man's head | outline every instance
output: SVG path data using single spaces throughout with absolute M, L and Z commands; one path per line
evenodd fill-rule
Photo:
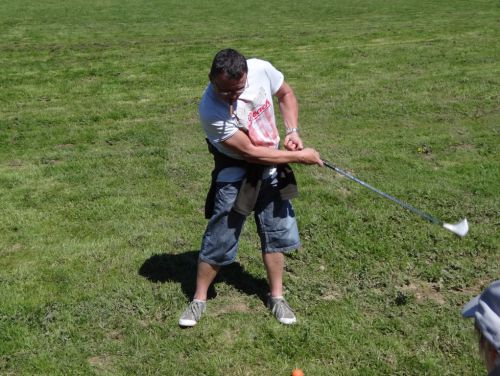
M 475 317 L 475 324 L 480 336 L 480 347 L 486 361 L 488 370 L 490 370 L 500 363 L 500 280 L 494 282 L 481 294 L 477 296 L 464 306 L 462 310 L 462 315 L 467 318 L 471 317 Z
M 218 96 L 223 100 L 230 103 L 234 102 L 243 92 L 247 85 L 247 79 L 248 67 L 245 57 L 234 49 L 223 49 L 216 54 L 213 60 L 209 76 L 209 78 Z

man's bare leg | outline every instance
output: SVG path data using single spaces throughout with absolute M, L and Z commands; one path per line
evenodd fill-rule
M 296 320 L 295 314 L 286 301 L 283 296 L 283 286 L 282 282 L 283 278 L 284 262 L 284 254 L 279 252 L 274 253 L 263 253 L 263 259 L 267 272 L 270 289 L 270 296 L 267 303 L 268 307 L 281 324 L 294 324 Z
M 263 253 L 263 261 L 266 268 L 270 290 L 271 297 L 279 297 L 283 295 L 283 287 L 282 283 L 284 264 L 284 257 L 283 253 L 279 252 L 275 252 L 271 253 Z
M 196 290 L 194 295 L 194 299 L 203 301 L 207 300 L 208 289 L 215 278 L 220 268 L 219 266 L 212 265 L 203 261 L 198 261 L 197 273 Z
M 197 324 L 200 319 L 202 314 L 205 310 L 208 290 L 216 275 L 220 268 L 220 267 L 212 265 L 202 261 L 198 261 L 197 274 L 196 289 L 193 300 L 190 303 L 188 307 L 181 316 L 179 320 L 179 325 L 182 327 L 191 327 Z

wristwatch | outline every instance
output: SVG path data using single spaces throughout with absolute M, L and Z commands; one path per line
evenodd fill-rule
M 299 129 L 297 128 L 287 128 L 286 131 L 286 135 L 288 135 L 295 132 L 298 133 L 299 131 Z

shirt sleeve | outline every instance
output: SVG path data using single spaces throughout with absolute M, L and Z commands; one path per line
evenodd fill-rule
M 215 121 L 208 122 L 202 121 L 203 128 L 209 141 L 213 143 L 219 143 L 224 141 L 228 139 L 238 131 L 238 127 L 236 125 L 233 121 L 225 120 L 213 120 Z
M 267 76 L 270 82 L 271 94 L 275 95 L 282 85 L 284 81 L 284 75 L 270 63 L 266 61 L 264 63 L 264 68 Z
M 199 105 L 199 116 L 201 125 L 209 141 L 213 144 L 223 142 L 235 134 L 238 129 L 238 125 L 235 119 L 233 119 L 229 116 L 227 108 L 219 103 L 213 100 L 213 96 L 210 90 L 212 88 L 208 87 Z

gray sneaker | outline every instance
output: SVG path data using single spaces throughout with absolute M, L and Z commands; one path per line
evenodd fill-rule
M 280 323 L 285 324 L 295 324 L 296 320 L 295 314 L 286 301 L 283 297 L 273 297 L 269 296 L 267 303 L 267 306 Z
M 202 314 L 205 310 L 206 306 L 206 302 L 198 300 L 193 300 L 181 316 L 179 320 L 179 326 L 184 327 L 190 327 L 195 326 L 200 319 Z

